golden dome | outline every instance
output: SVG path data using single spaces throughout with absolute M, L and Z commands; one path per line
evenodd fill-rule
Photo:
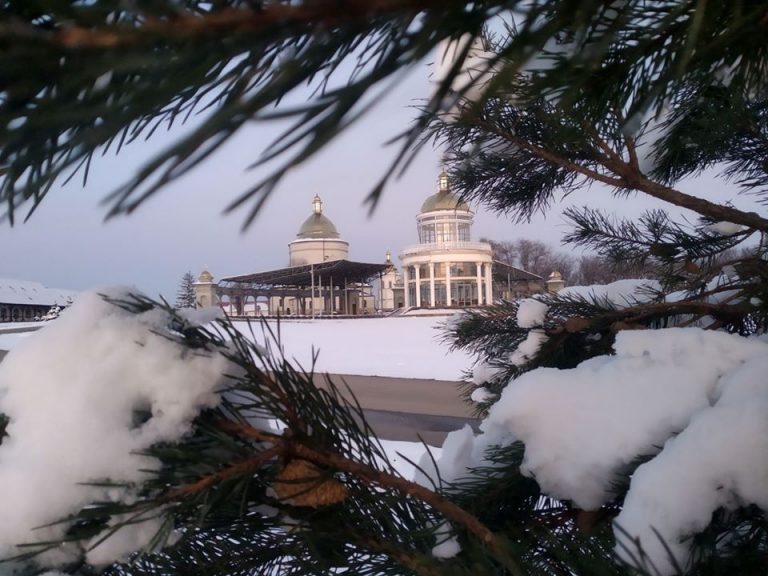
M 339 234 L 334 224 L 327 217 L 322 214 L 322 201 L 317 194 L 313 200 L 313 212 L 304 222 L 301 226 L 297 235 L 298 238 L 305 239 L 339 238 Z
M 200 283 L 212 283 L 214 278 L 210 272 L 206 270 L 203 270 L 199 276 L 198 281 Z
M 558 271 L 554 271 L 548 276 L 548 281 L 562 280 L 562 274 Z
M 451 192 L 449 179 L 446 172 L 442 171 L 438 178 L 438 192 L 425 200 L 421 208 L 421 213 L 429 212 L 439 210 L 465 211 L 469 213 L 470 209 L 468 204 Z
M 454 194 L 450 192 L 439 192 L 427 198 L 422 205 L 421 210 L 422 213 L 438 210 L 471 211 L 469 205 Z

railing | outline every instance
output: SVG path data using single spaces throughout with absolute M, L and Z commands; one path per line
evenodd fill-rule
M 400 256 L 404 256 L 420 254 L 427 252 L 460 250 L 465 249 L 474 250 L 491 251 L 491 246 L 489 243 L 468 241 L 446 241 L 444 242 L 418 244 L 407 246 L 401 251 Z

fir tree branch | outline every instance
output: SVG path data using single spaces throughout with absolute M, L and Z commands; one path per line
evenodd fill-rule
M 286 456 L 298 458 L 323 466 L 355 475 L 366 483 L 394 489 L 405 495 L 414 497 L 428 504 L 440 512 L 448 519 L 465 528 L 487 546 L 491 554 L 515 576 L 522 576 L 522 572 L 516 561 L 506 552 L 501 537 L 490 530 L 475 517 L 442 496 L 420 485 L 397 476 L 349 459 L 341 455 L 325 451 L 318 451 L 289 436 L 281 436 L 256 429 L 246 424 L 221 420 L 217 423 L 222 430 L 248 438 L 270 443 Z

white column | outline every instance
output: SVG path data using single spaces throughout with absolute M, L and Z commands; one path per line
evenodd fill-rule
M 478 305 L 482 305 L 483 303 L 482 278 L 481 274 L 482 268 L 482 262 L 476 262 L 476 281 L 478 301 Z
M 416 289 L 415 291 L 416 307 L 421 307 L 420 282 L 420 265 L 416 264 L 415 267 L 415 283 Z
M 492 268 L 493 264 L 489 262 L 485 263 L 486 281 L 486 300 L 488 305 L 492 305 L 494 303 L 493 296 L 493 285 Z
M 452 301 L 451 278 L 451 274 L 450 269 L 451 263 L 446 261 L 445 265 L 446 269 L 445 277 L 446 281 L 446 305 L 451 306 Z
M 429 266 L 430 272 L 430 303 L 431 307 L 435 307 L 435 278 L 434 263 L 430 262 Z
M 405 308 L 410 307 L 409 294 L 410 279 L 409 266 L 403 266 L 404 284 L 404 304 Z

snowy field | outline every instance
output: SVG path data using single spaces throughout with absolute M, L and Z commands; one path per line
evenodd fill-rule
M 7 351 L 11 349 L 23 341 L 28 337 L 35 333 L 31 331 L 30 332 L 16 333 L 5 334 L 0 331 L 0 350 Z
M 40 322 L 22 323 L 16 322 L 14 323 L 0 323 L 0 351 L 8 351 L 23 341 L 28 337 L 36 332 L 36 329 L 44 326 Z M 29 330 L 24 332 L 19 332 L 19 330 Z
M 390 317 L 385 318 L 293 321 L 282 321 L 279 326 L 281 343 L 287 358 L 294 360 L 307 369 L 311 366 L 313 347 L 319 354 L 316 365 L 316 371 L 338 374 L 413 378 L 458 381 L 462 376 L 462 371 L 471 367 L 474 359 L 463 351 L 451 351 L 447 343 L 440 342 L 447 317 Z M 252 326 L 257 342 L 263 342 L 262 327 L 259 322 L 253 322 Z M 248 322 L 235 322 L 236 327 L 243 333 L 250 334 Z M 278 323 L 270 321 L 269 326 L 276 332 Z
M 337 374 L 427 379 L 459 381 L 464 370 L 472 367 L 473 358 L 462 351 L 451 351 L 448 345 L 441 342 L 442 328 L 449 317 L 431 317 L 427 316 L 328 320 L 282 320 L 279 326 L 281 342 L 286 356 L 307 369 L 311 366 L 313 350 L 319 353 L 315 371 Z M 4 333 L 3 328 L 14 329 L 41 325 L 38 323 L 0 324 L 0 350 L 10 350 L 36 332 Z M 260 322 L 254 320 L 251 324 L 257 342 L 264 343 L 263 331 Z M 242 332 L 250 335 L 249 322 L 240 321 L 233 324 Z M 271 329 L 278 331 L 277 321 L 268 321 Z
M 38 328 L 44 325 L 44 323 L 38 322 L 10 322 L 6 323 L 0 323 L 0 334 L 11 331 L 15 331 L 21 329 Z

